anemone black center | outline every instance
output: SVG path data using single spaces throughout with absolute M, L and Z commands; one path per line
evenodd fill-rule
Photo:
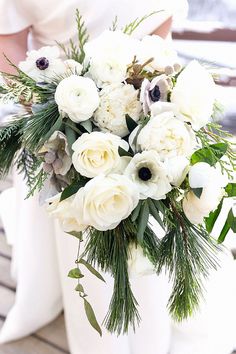
M 37 58 L 36 65 L 39 70 L 44 70 L 48 68 L 49 66 L 49 60 L 45 57 L 40 57 L 38 60 Z
M 138 174 L 139 178 L 144 181 L 147 181 L 151 179 L 152 178 L 152 174 L 149 168 L 145 167 L 143 167 L 139 169 Z
M 155 102 L 159 101 L 161 97 L 161 94 L 160 89 L 158 85 L 156 85 L 153 89 L 149 91 L 149 95 L 152 101 Z

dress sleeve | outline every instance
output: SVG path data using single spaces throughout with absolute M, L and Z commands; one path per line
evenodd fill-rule
M 0 0 L 0 12 L 1 16 L 0 23 L 0 34 L 4 35 L 11 34 L 19 32 L 32 25 L 30 18 L 29 12 L 20 5 L 20 1 L 14 0 Z

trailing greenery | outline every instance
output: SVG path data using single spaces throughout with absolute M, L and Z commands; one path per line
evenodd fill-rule
M 25 115 L 24 120 L 25 118 L 25 123 L 21 130 L 23 143 L 26 149 L 33 152 L 33 153 L 37 152 L 56 130 L 60 130 L 62 123 L 62 118 L 58 110 L 58 107 L 55 102 L 50 102 L 49 104 L 42 106 L 42 108 L 36 112 L 31 114 Z
M 14 162 L 14 160 L 18 151 L 21 147 L 21 140 L 22 136 L 21 131 L 22 123 L 22 119 L 16 119 L 9 123 L 5 126 L 0 128 L 0 178 L 3 178 L 9 171 Z

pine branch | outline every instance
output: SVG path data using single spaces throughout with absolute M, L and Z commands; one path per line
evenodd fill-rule
M 22 128 L 21 132 L 24 145 L 28 150 L 33 152 L 37 152 L 56 130 L 60 130 L 62 123 L 62 118 L 58 111 L 58 107 L 55 102 L 50 102 L 46 107 L 42 106 L 41 110 L 37 111 L 35 114 L 27 115 L 24 118 L 26 122 Z
M 78 62 L 83 63 L 85 56 L 84 47 L 87 42 L 88 42 L 89 38 L 88 30 L 87 29 L 83 20 L 83 18 L 78 9 L 76 11 L 76 17 L 78 32 L 78 37 L 80 56 L 79 54 Z
M 124 27 L 123 32 L 129 35 L 130 35 L 145 21 L 150 17 L 162 11 L 154 11 L 153 13 L 147 14 L 140 18 L 136 18 L 135 20 L 128 24 Z

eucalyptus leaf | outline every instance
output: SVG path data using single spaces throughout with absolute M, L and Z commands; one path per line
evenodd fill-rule
M 236 197 L 236 183 L 230 183 L 226 186 L 225 190 L 228 195 L 228 197 Z
M 72 232 L 65 232 L 68 234 L 75 237 L 81 241 L 83 240 L 83 236 L 82 232 L 70 231 Z
M 94 275 L 99 279 L 103 281 L 104 283 L 105 281 L 105 280 L 102 276 L 93 266 L 83 259 L 81 259 L 80 258 L 79 263 L 83 265 Z
M 82 285 L 83 284 L 78 283 L 75 289 L 77 291 L 81 293 L 84 293 L 84 289 Z
M 223 198 L 221 202 L 216 210 L 211 212 L 207 218 L 205 218 L 205 222 L 206 228 L 208 233 L 211 233 L 215 224 L 216 221 L 222 209 L 223 202 Z
M 81 121 L 79 125 L 83 127 L 88 133 L 91 133 L 93 129 L 92 123 L 90 119 L 88 120 L 82 122 Z
M 102 336 L 102 331 L 98 323 L 93 309 L 89 302 L 84 298 L 83 297 L 84 302 L 84 306 L 87 318 L 93 328 Z
M 128 115 L 126 115 L 126 121 L 127 127 L 130 133 L 138 126 L 137 122 L 136 122 Z
M 62 201 L 70 197 L 76 193 L 81 188 L 86 184 L 86 180 L 83 180 L 79 181 L 75 181 L 70 185 L 64 189 L 61 195 L 60 201 Z
M 72 278 L 77 279 L 83 278 L 84 276 L 78 268 L 73 268 L 75 269 L 70 270 L 68 274 L 68 277 Z
M 230 229 L 235 230 L 236 228 L 236 219 L 233 213 L 232 207 L 228 214 L 227 218 L 223 227 L 221 231 L 220 235 L 218 239 L 218 243 L 223 243 L 227 235 L 230 230 Z
M 76 141 L 77 137 L 75 132 L 72 128 L 67 125 L 65 125 L 65 136 L 66 134 L 68 144 L 70 149 L 70 151 L 71 155 L 73 151 L 72 150 L 72 146 L 75 141 Z
M 200 198 L 202 194 L 203 190 L 203 188 L 192 188 L 192 190 L 194 194 L 197 198 Z
M 148 199 L 149 209 L 151 214 L 159 224 L 162 228 L 164 231 L 165 229 L 165 227 L 161 218 L 159 214 L 159 212 L 156 206 L 152 200 L 150 199 Z
M 146 201 L 144 201 L 141 207 L 140 213 L 138 221 L 138 230 L 137 237 L 139 242 L 142 243 L 144 234 L 145 231 L 148 223 L 149 215 L 149 209 L 148 202 Z
M 121 147 L 119 145 L 118 152 L 120 156 L 121 157 L 125 156 L 132 157 L 132 154 L 128 151 L 127 151 Z
M 205 162 L 212 166 L 214 166 L 225 154 L 227 152 L 228 146 L 226 143 L 219 143 L 215 144 L 212 144 L 208 146 L 210 147 L 205 147 L 194 152 L 194 153 L 191 157 L 191 164 L 193 165 L 199 162 Z

